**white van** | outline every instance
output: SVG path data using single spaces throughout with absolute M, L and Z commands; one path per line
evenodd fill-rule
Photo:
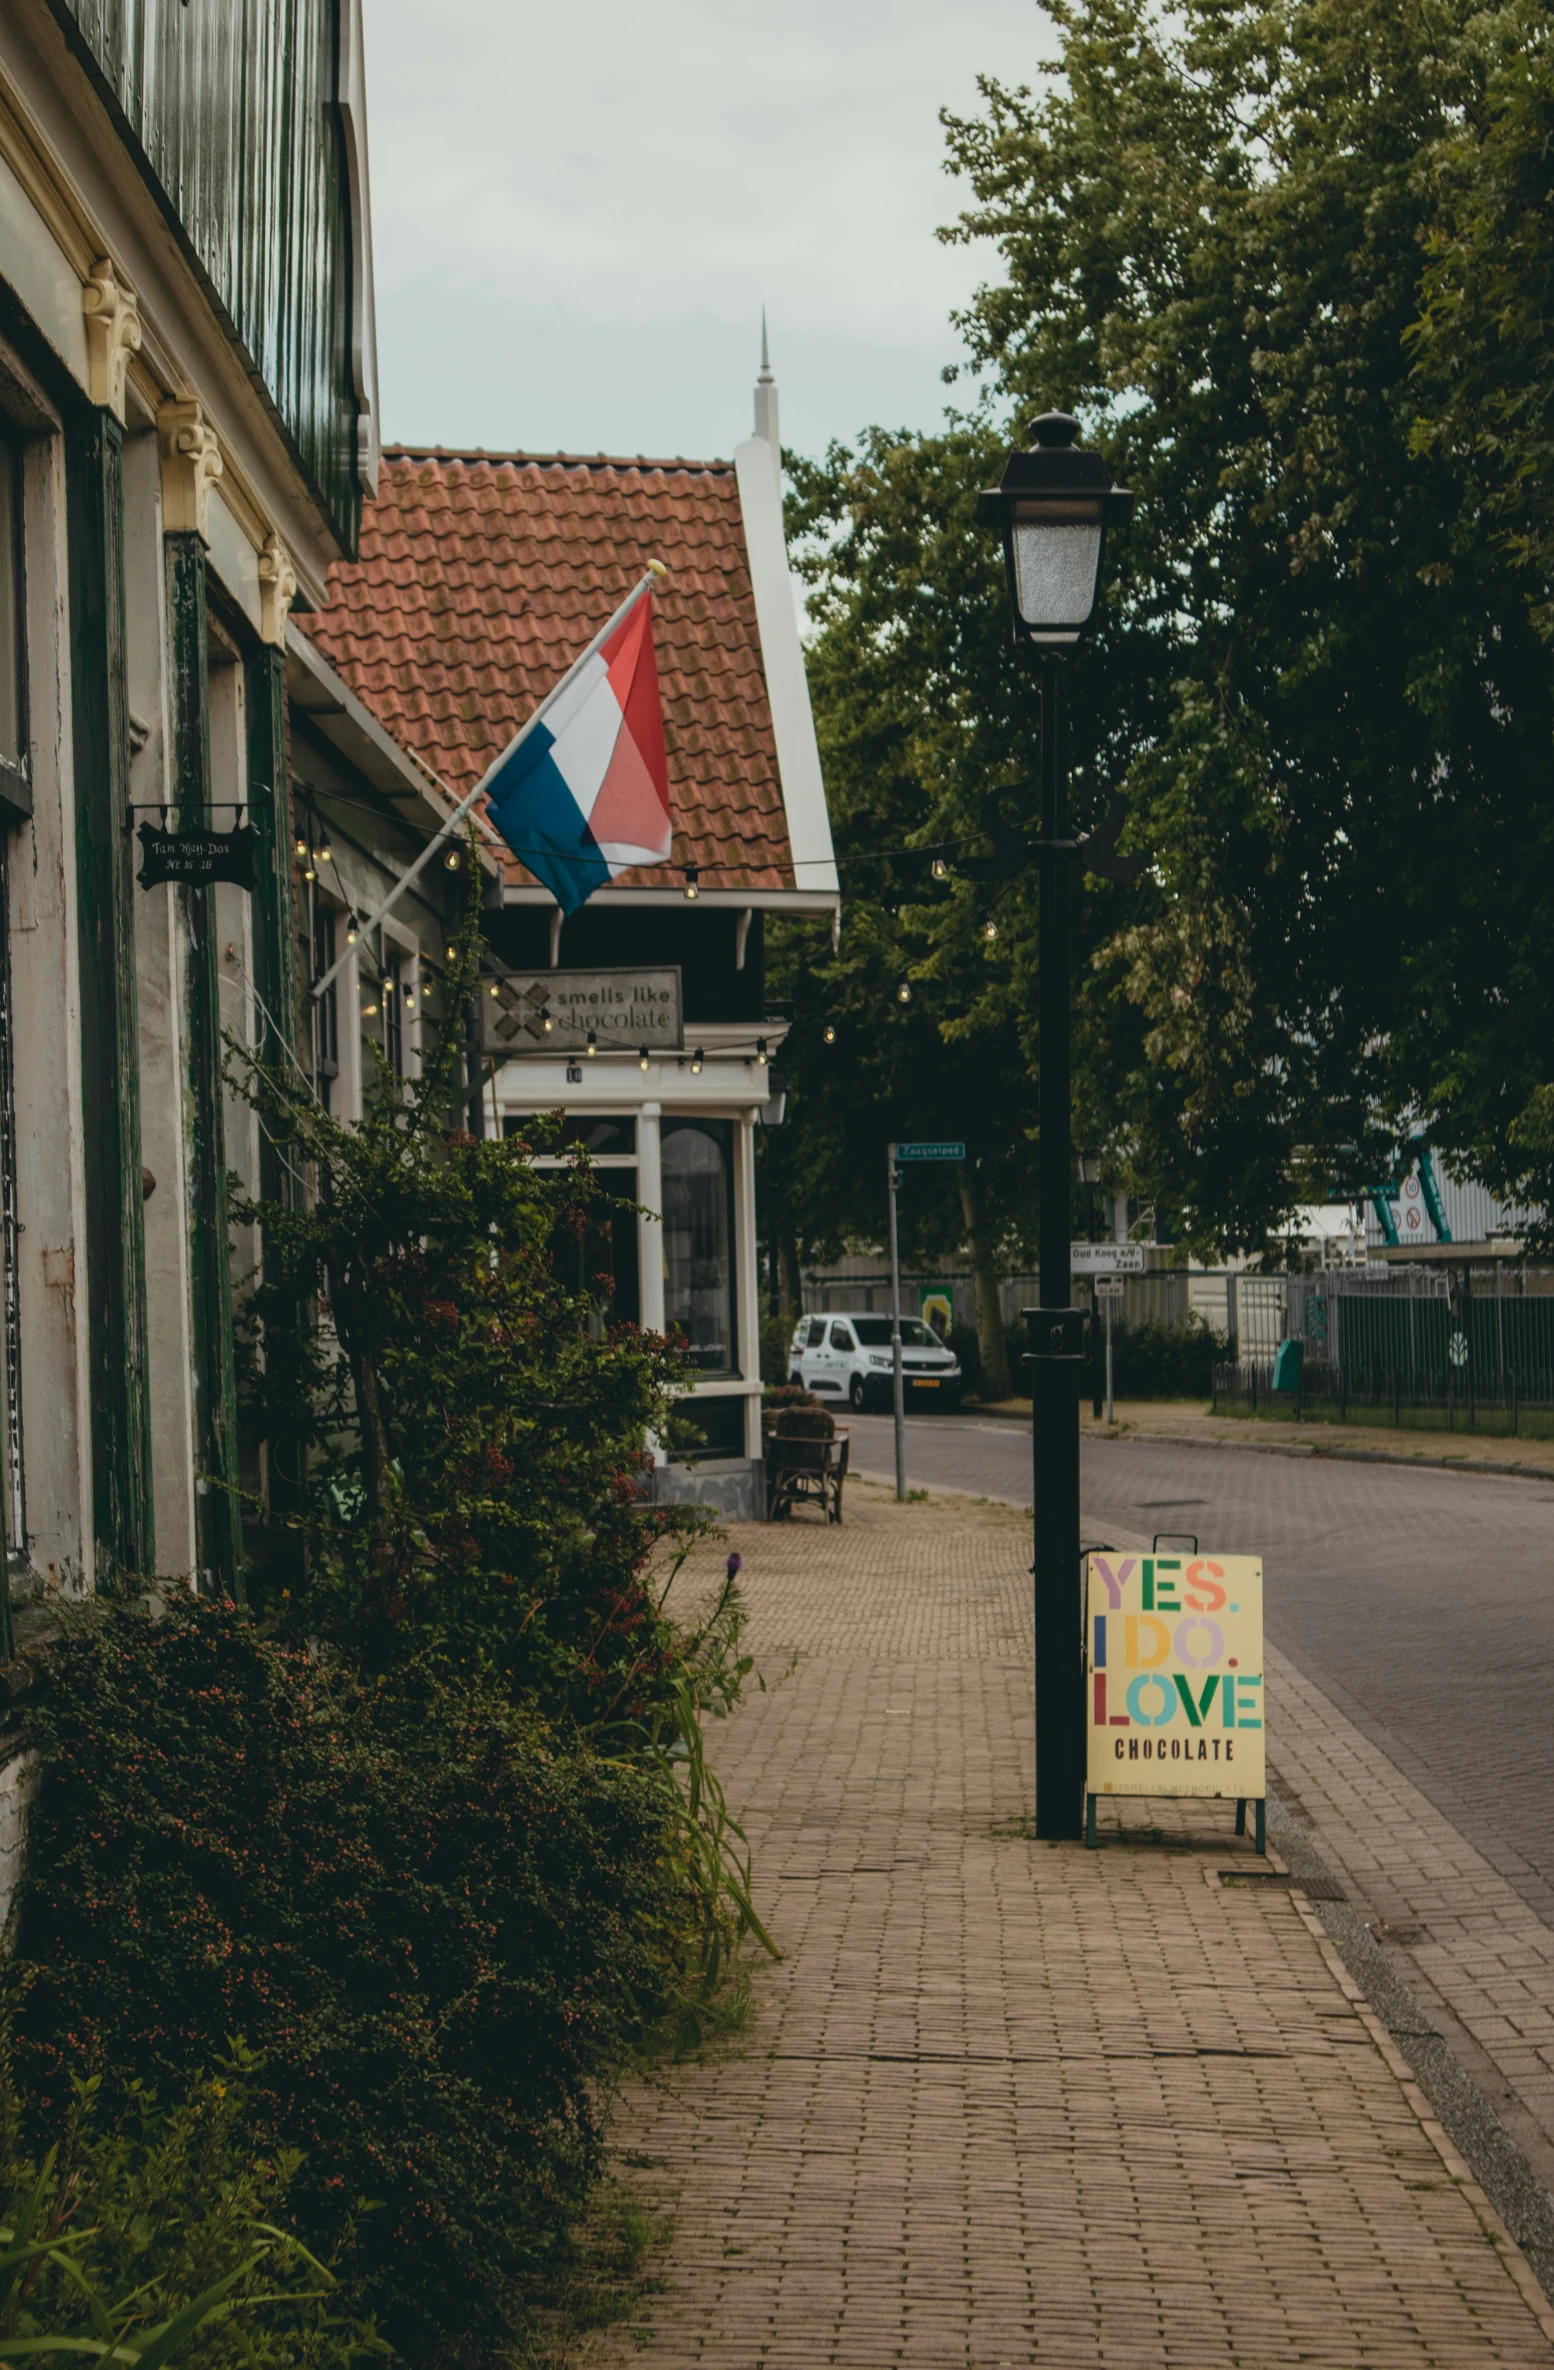
M 849 1313 L 806 1318 L 799 1324 L 790 1343 L 789 1379 L 823 1398 L 846 1398 L 857 1413 L 874 1408 L 887 1410 L 894 1404 L 890 1315 Z M 904 1399 L 908 1406 L 958 1408 L 965 1382 L 957 1359 L 921 1319 L 902 1317 Z

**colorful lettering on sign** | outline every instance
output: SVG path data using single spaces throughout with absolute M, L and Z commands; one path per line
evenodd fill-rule
M 1256 1796 L 1263 1791 L 1261 1564 L 1256 1558 L 1133 1556 L 1099 1552 L 1088 1559 L 1091 1696 L 1088 1782 L 1093 1792 L 1195 1792 Z

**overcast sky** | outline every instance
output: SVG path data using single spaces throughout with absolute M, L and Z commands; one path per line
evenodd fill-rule
M 944 170 L 938 107 L 973 110 L 977 72 L 1029 83 L 1053 39 L 1033 0 L 587 0 L 564 7 L 523 0 L 366 0 L 377 307 L 385 438 L 508 449 L 726 456 L 749 429 L 762 303 L 768 307 L 785 442 L 811 452 L 873 420 L 927 427 L 946 400 L 938 372 L 957 352 L 947 314 L 992 267 L 989 255 L 939 246 L 932 234 L 962 203 Z

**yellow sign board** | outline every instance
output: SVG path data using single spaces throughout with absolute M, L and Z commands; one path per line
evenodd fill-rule
M 931 1327 L 941 1340 L 947 1340 L 954 1323 L 953 1288 L 949 1286 L 923 1287 L 920 1292 L 920 1313 L 923 1322 Z
M 1259 1799 L 1266 1793 L 1261 1558 L 1245 1556 L 1166 1556 L 1092 1552 L 1087 1558 L 1087 1789 L 1092 1795 L 1199 1795 Z

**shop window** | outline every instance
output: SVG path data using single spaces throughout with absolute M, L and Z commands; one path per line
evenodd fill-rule
M 569 1114 L 563 1133 L 564 1149 L 536 1156 L 533 1166 L 552 1175 L 569 1167 L 572 1147 L 586 1146 L 600 1171 L 601 1195 L 593 1204 L 582 1238 L 562 1237 L 552 1257 L 566 1289 L 592 1302 L 589 1329 L 600 1339 L 609 1325 L 625 1321 L 640 1323 L 640 1300 L 635 1133 L 634 1120 Z M 532 1123 L 524 1116 L 508 1115 L 503 1120 L 504 1137 L 520 1135 Z
M 329 1113 L 337 1108 L 339 1072 L 338 979 L 334 979 L 322 995 L 312 997 L 315 1091 L 324 1110 Z M 330 972 L 337 958 L 337 919 L 335 909 L 318 900 L 313 925 L 313 978 L 315 982 Z
M 405 1008 L 406 968 L 403 954 L 395 951 L 388 954 L 384 965 L 383 996 L 383 1050 L 386 1063 L 393 1077 L 402 1079 L 405 1074 Z
M 728 1121 L 664 1121 L 662 1135 L 663 1234 L 666 1324 L 686 1334 L 689 1364 L 706 1373 L 738 1373 L 734 1319 L 732 1129 Z

